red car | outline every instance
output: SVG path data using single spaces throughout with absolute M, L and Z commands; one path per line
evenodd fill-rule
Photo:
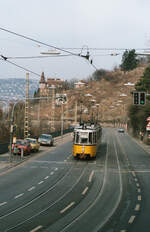
M 12 145 L 12 152 L 13 154 L 17 154 L 21 155 L 21 151 L 23 148 L 23 155 L 30 155 L 31 150 L 31 146 L 29 142 L 26 140 L 19 139 L 15 141 L 17 142 L 13 144 Z

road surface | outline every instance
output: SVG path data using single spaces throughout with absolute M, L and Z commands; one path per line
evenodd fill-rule
M 84 160 L 74 160 L 72 156 L 72 145 L 71 138 L 67 139 L 64 143 L 51 148 L 39 157 L 36 157 L 18 166 L 12 171 L 0 176 L 0 231 L 5 231 L 24 232 L 29 231 L 34 232 L 38 231 L 63 232 L 122 232 L 150 232 L 150 199 L 149 195 L 150 189 L 149 181 L 150 177 L 150 154 L 146 151 L 133 139 L 127 133 L 118 133 L 116 129 L 103 129 L 102 141 L 96 159 L 88 161 Z

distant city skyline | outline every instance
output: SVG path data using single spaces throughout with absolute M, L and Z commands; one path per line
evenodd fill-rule
M 25 97 L 25 92 L 26 80 L 21 78 L 9 78 L 7 79 L 0 79 L 0 100 L 8 101 L 14 101 L 18 99 L 24 99 Z M 33 96 L 35 91 L 37 91 L 39 84 L 40 83 L 36 80 L 30 80 L 29 91 L 29 95 L 32 96 Z

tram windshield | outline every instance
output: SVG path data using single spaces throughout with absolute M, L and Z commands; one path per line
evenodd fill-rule
M 97 132 L 74 132 L 74 143 L 77 144 L 90 144 L 88 145 L 95 143 L 96 143 L 97 138 L 96 133 Z

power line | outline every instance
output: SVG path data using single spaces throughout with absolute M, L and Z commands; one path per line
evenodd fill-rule
M 92 50 L 97 50 L 106 51 L 110 51 L 117 50 L 115 51 L 119 50 L 117 51 L 131 50 L 133 49 L 138 50 L 150 50 L 150 48 L 100 48 L 96 47 L 98 48 L 94 47 L 90 47 L 87 49 Z M 71 48 L 64 48 L 62 49 L 73 50 L 80 50 L 83 48 L 79 47 L 75 47 L 77 48 L 73 47 Z
M 8 30 L 4 28 L 0 27 L 0 31 L 1 30 L 6 32 L 17 36 L 23 38 L 37 43 L 40 44 L 53 48 L 57 50 L 59 50 L 69 54 L 72 55 L 84 58 L 88 60 L 91 65 L 95 68 L 96 68 L 93 64 L 93 60 L 92 63 L 89 59 L 89 52 L 88 50 L 86 55 L 82 55 L 80 52 L 79 54 L 71 52 L 65 49 L 56 47 L 57 46 L 50 45 L 48 44 L 37 40 L 26 36 L 12 31 Z M 19 67 L 25 70 L 27 70 L 16 64 L 13 65 L 17 65 L 15 66 Z M 5 61 L 5 57 L 0 56 L 3 58 L 4 58 Z M 83 48 L 84 47 L 82 47 L 81 52 Z M 31 72 L 35 74 L 37 73 Z
M 59 48 L 55 46 L 51 45 L 48 44 L 37 40 L 23 35 L 12 31 L 8 30 L 4 28 L 1 28 L 0 26 L 0 30 L 4 31 L 11 34 L 15 35 L 19 37 L 22 37 L 23 38 L 34 42 L 37 43 L 50 47 L 64 52 L 75 56 L 80 56 L 80 54 L 77 54 L 66 50 L 62 48 Z
M 44 56 L 25 56 L 11 57 L 7 57 L 7 59 L 38 59 L 45 58 L 58 57 L 64 57 L 73 56 L 69 54 L 65 55 L 58 55 Z
M 1 56 L 5 62 L 9 63 L 23 70 L 33 74 L 39 77 L 41 76 L 41 75 L 28 69 L 21 66 L 15 63 L 8 60 L 7 61 L 7 57 L 5 57 L 1 55 Z

